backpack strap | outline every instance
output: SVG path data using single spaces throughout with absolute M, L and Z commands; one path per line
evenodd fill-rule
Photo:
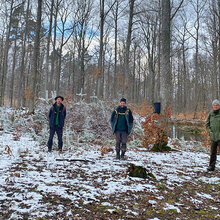
M 128 114 L 130 110 L 128 109 L 124 112 L 126 113 L 122 113 L 118 112 L 118 114 L 123 115 L 124 115 Z

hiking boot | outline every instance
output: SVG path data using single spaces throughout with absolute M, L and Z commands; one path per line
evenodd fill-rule
M 207 169 L 207 171 L 214 171 L 215 169 L 215 167 L 209 166 Z
M 121 156 L 121 160 L 125 160 L 125 152 L 122 152 Z
M 52 150 L 52 148 L 48 148 L 48 152 L 51 152 Z
M 59 148 L 58 151 L 60 154 L 62 152 L 62 148 Z
M 121 153 L 117 152 L 116 157 L 117 160 L 120 160 L 120 154 Z

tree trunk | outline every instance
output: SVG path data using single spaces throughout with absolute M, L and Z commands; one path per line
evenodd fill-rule
M 161 42 L 162 46 L 161 51 L 161 97 L 162 105 L 163 109 L 167 109 L 171 105 L 172 101 L 172 76 L 171 72 L 170 55 L 171 34 L 171 19 L 170 14 L 171 10 L 170 5 L 170 0 L 162 0 L 162 19 L 161 23 L 162 27 L 161 34 Z
M 219 98 L 220 96 L 220 0 L 218 0 L 218 13 L 219 11 L 218 16 L 218 68 L 219 80 L 218 85 L 219 83 Z
M 49 90 L 50 92 L 54 90 L 53 79 L 54 79 L 56 62 L 57 58 L 56 51 L 56 47 L 57 33 L 56 35 L 57 29 L 57 19 L 59 8 L 59 0 L 57 0 L 56 5 L 54 19 L 54 34 L 53 39 L 54 37 L 53 42 L 53 51 L 52 55 L 51 66 L 50 79 Z
M 161 13 L 161 0 L 159 0 L 159 13 L 158 11 L 159 15 L 158 36 L 158 45 L 157 43 L 158 51 L 158 55 L 157 53 L 158 59 L 158 64 L 157 81 L 156 98 L 157 101 L 161 100 L 161 90 L 160 92 L 161 88 L 161 24 L 162 20 Z
M 31 81 L 32 86 L 31 89 L 32 97 L 30 100 L 29 111 L 32 113 L 34 113 L 35 105 L 35 101 L 38 96 L 37 92 L 37 88 L 39 81 L 38 82 L 39 74 L 39 68 L 40 50 L 40 36 L 41 26 L 42 8 L 42 0 L 38 0 L 37 19 L 35 37 L 34 44 L 34 48 L 32 62 L 32 83 Z
M 13 61 L 12 68 L 12 76 L 10 86 L 10 92 L 9 96 L 10 104 L 11 108 L 13 105 L 13 99 L 14 95 L 13 97 L 14 91 L 14 86 L 15 70 L 16 63 L 17 49 L 17 38 L 15 38 L 14 47 Z
M 113 74 L 114 79 L 112 80 L 114 80 L 113 87 L 113 97 L 116 98 L 116 93 L 117 81 L 116 76 L 117 78 L 117 56 L 118 50 L 117 52 L 118 48 L 117 46 L 118 42 L 118 16 L 119 4 L 118 0 L 116 2 L 115 18 L 114 20 L 115 26 L 115 33 L 114 31 L 115 39 L 115 49 L 114 53 L 115 51 L 114 64 L 114 76 Z
M 48 95 L 49 94 L 52 92 L 48 89 L 51 89 L 52 88 L 52 84 L 51 86 L 52 80 L 50 78 L 51 75 L 49 71 L 49 61 L 50 49 L 50 45 L 52 33 L 53 14 L 54 8 L 54 0 L 51 0 L 50 16 L 49 23 L 49 28 L 47 40 L 46 58 L 46 63 L 45 72 L 46 76 L 45 91 L 45 93 L 47 89 L 48 91 Z
M 99 51 L 98 68 L 97 86 L 97 94 L 98 98 L 102 98 L 103 96 L 103 77 L 104 73 L 103 66 L 103 57 L 104 37 L 104 21 L 105 17 L 104 10 L 104 0 L 100 0 L 100 45 Z
M 27 5 L 25 21 L 25 31 L 26 32 L 22 33 L 22 48 L 21 59 L 20 76 L 18 94 L 18 106 L 20 107 L 25 105 L 25 63 L 26 49 L 26 45 L 28 30 L 29 26 L 28 24 L 29 16 L 30 0 L 28 0 Z
M 135 42 L 134 46 L 133 57 L 133 69 L 132 73 L 133 71 L 132 76 L 133 74 L 132 79 L 132 101 L 135 102 L 135 81 L 136 77 L 135 79 L 136 65 L 136 53 L 137 45 Z
M 0 106 L 3 106 L 4 104 L 4 100 L 5 90 L 6 82 L 8 67 L 8 55 L 10 44 L 9 46 L 10 38 L 11 29 L 12 19 L 12 14 L 13 10 L 14 0 L 12 0 L 11 3 L 10 7 L 9 24 L 7 29 L 7 33 L 6 40 L 3 53 L 4 53 L 3 62 L 1 77 L 0 82 Z
M 129 69 L 130 51 L 131 42 L 132 32 L 133 21 L 134 13 L 134 6 L 135 0 L 129 0 L 129 19 L 127 35 L 126 42 L 125 54 L 124 69 L 124 76 L 125 80 L 124 89 L 124 95 L 128 96 L 126 97 L 129 98 L 130 98 L 130 85 L 129 81 L 130 73 Z

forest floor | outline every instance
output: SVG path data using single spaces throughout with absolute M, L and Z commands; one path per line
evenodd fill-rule
M 117 161 L 113 150 L 102 155 L 102 149 L 99 145 L 75 147 L 65 147 L 61 155 L 54 149 L 51 153 L 47 153 L 47 148 L 32 139 L 28 134 L 17 137 L 11 132 L 0 131 L 0 219 L 155 219 L 220 219 L 220 163 L 217 164 L 216 171 L 212 172 L 206 172 L 209 157 L 208 153 L 183 151 L 164 153 L 156 153 L 147 151 L 142 148 L 128 148 L 126 161 Z M 156 179 L 133 178 L 127 175 L 127 170 L 130 163 L 143 166 L 153 173 Z M 65 159 L 80 159 L 89 161 L 65 161 Z

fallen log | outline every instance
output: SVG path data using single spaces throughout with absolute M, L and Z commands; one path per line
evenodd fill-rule
M 71 159 L 59 158 L 55 160 L 57 161 L 61 161 L 74 162 L 79 162 L 77 161 L 81 162 L 85 162 L 88 163 L 88 162 L 92 163 L 96 163 L 94 161 L 83 159 Z

